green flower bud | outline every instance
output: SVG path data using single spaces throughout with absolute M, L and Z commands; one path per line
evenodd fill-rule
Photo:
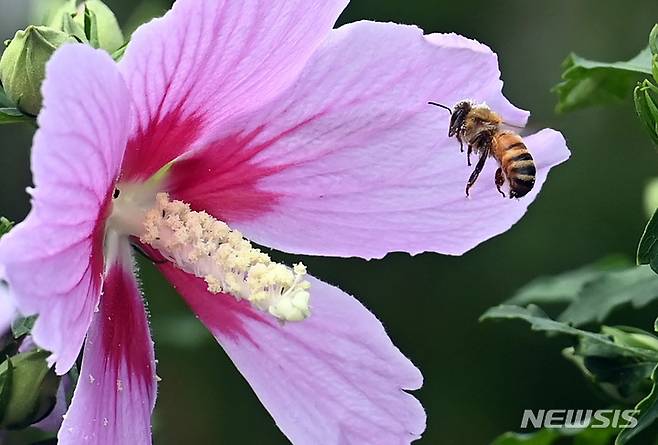
M 45 418 L 52 410 L 56 402 L 56 397 L 60 379 L 47 364 L 46 359 L 49 353 L 42 350 L 36 350 L 16 355 L 8 359 L 0 365 L 0 429 L 22 429 Z
M 655 97 L 658 97 L 658 87 L 654 85 L 648 80 L 644 80 L 634 89 L 634 100 L 636 109 L 636 113 L 647 129 L 655 145 L 658 145 L 658 103 L 656 103 Z
M 601 331 L 604 334 L 612 337 L 615 343 L 627 347 L 642 349 L 647 349 L 653 351 L 658 351 L 658 338 L 652 334 L 633 327 L 616 327 L 602 326 Z
M 0 61 L 0 80 L 7 96 L 20 110 L 29 114 L 37 115 L 41 107 L 42 98 L 40 88 L 45 75 L 45 67 L 46 63 L 57 48 L 66 42 L 77 42 L 74 38 L 65 33 L 41 26 L 30 26 L 23 31 L 18 31 L 5 50 Z
M 89 43 L 96 48 L 102 48 L 110 53 L 114 52 L 124 44 L 123 34 L 116 18 L 111 9 L 100 0 L 87 0 L 83 2 L 76 0 L 69 0 L 66 4 L 60 7 L 53 15 L 48 23 L 49 26 L 76 36 Z
M 652 54 L 654 55 L 658 55 L 658 24 L 656 24 L 652 29 L 650 33 L 649 42 L 649 46 Z
M 645 214 L 647 218 L 651 218 L 654 213 L 658 210 L 658 178 L 652 178 L 645 187 L 643 200 L 644 206 Z

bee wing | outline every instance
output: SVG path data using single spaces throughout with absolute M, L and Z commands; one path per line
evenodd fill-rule
M 504 120 L 501 124 L 502 126 L 511 128 L 512 129 L 522 130 L 526 128 L 526 127 L 514 125 L 505 121 Z
M 521 135 L 527 135 L 533 133 L 538 129 L 534 126 L 520 126 L 516 125 L 503 121 L 501 124 L 501 129 L 511 131 Z

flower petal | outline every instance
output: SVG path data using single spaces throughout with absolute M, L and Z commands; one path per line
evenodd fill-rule
M 129 245 L 124 245 L 121 257 L 110 269 L 104 284 L 100 310 L 96 313 L 85 344 L 82 367 L 71 405 L 58 436 L 60 445 L 76 444 L 105 445 L 121 444 L 142 445 L 151 443 L 151 414 L 155 405 L 156 387 L 154 352 L 142 299 L 133 274 Z
M 349 0 L 280 0 L 276 2 L 265 0 L 177 0 L 169 14 L 142 27 L 135 33 L 120 65 L 133 96 L 137 113 L 124 169 L 126 179 L 143 179 L 149 177 L 209 132 L 220 127 L 228 118 L 254 109 L 269 101 L 295 80 L 305 63 L 332 27 Z
M 378 320 L 354 298 L 334 287 L 311 277 L 312 316 L 303 322 L 283 324 L 228 295 L 215 295 L 208 293 L 204 282 L 171 266 L 162 266 L 163 272 L 179 291 L 193 310 L 218 340 L 247 380 L 286 436 L 295 444 L 407 444 L 418 438 L 425 428 L 425 414 L 420 403 L 402 389 L 418 389 L 422 384 L 422 377 L 419 371 L 392 343 Z
M 80 45 L 66 45 L 56 52 L 47 66 L 46 79 L 43 86 L 44 107 L 39 117 L 39 128 L 34 139 L 32 155 L 32 169 L 35 188 L 32 192 L 32 209 L 27 219 L 0 240 L 0 264 L 4 264 L 8 281 L 19 309 L 25 315 L 40 314 L 32 334 L 36 343 L 51 352 L 50 363 L 57 362 L 56 370 L 60 375 L 69 370 L 77 357 L 100 295 L 103 267 L 103 241 L 104 219 L 114 182 L 118 174 L 127 137 L 128 107 L 125 85 L 113 61 L 105 52 Z
M 528 114 L 515 108 L 502 96 L 496 55 L 483 45 L 453 34 L 424 36 L 418 27 L 362 22 L 335 29 L 322 47 L 316 52 L 294 86 L 275 101 L 251 115 L 226 125 L 226 134 L 172 166 L 170 194 L 212 214 L 244 232 L 251 240 L 285 251 L 319 255 L 381 257 L 390 251 L 461 253 L 506 230 L 524 214 L 551 167 L 567 159 L 569 153 L 560 134 L 551 131 L 527 138 L 528 146 L 537 161 L 538 179 L 533 194 L 520 200 L 502 199 L 494 185 L 495 160 L 490 160 L 468 199 L 463 191 L 471 171 L 456 139 L 447 137 L 448 112 L 427 104 L 429 100 L 451 105 L 464 98 L 486 102 L 510 123 L 523 126 Z

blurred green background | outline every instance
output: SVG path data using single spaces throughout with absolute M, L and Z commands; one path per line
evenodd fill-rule
M 353 0 L 339 23 L 365 19 L 417 24 L 429 32 L 457 32 L 485 43 L 498 53 L 507 97 L 518 106 L 533 111 L 530 128 L 553 127 L 564 132 L 573 154 L 571 161 L 553 171 L 538 201 L 531 207 L 526 217 L 513 229 L 461 257 L 395 254 L 372 262 L 355 259 L 303 258 L 315 275 L 355 295 L 379 317 L 398 346 L 422 369 L 426 385 L 416 393 L 428 412 L 428 429 L 419 444 L 486 444 L 500 432 L 518 428 L 523 408 L 605 408 L 605 403 L 592 396 L 578 370 L 560 357 L 561 340 L 548 340 L 519 324 L 478 324 L 478 315 L 536 276 L 570 269 L 614 252 L 632 257 L 646 219 L 642 206 L 642 192 L 647 181 L 658 173 L 658 157 L 635 117 L 631 100 L 617 107 L 587 110 L 559 117 L 553 113 L 555 98 L 548 90 L 559 80 L 561 62 L 571 50 L 593 59 L 612 61 L 633 56 L 646 42 L 650 27 L 658 21 L 658 4 L 655 0 L 613 1 L 589 0 L 554 0 L 545 2 L 472 0 L 466 3 L 431 0 Z M 155 444 L 283 444 L 288 443 L 231 362 L 174 293 L 147 263 L 142 271 L 159 361 L 157 374 L 162 378 L 154 421 Z M 20 221 L 28 212 L 29 156 L 31 129 L 4 125 L 0 129 L 0 214 Z M 134 0 L 106 0 L 126 27 L 132 27 L 145 16 L 162 14 L 172 2 L 151 0 L 138 7 Z M 0 38 L 7 39 L 30 19 L 26 0 L 0 0 Z M 640 313 L 618 312 L 613 320 L 649 328 L 658 310 L 654 305 Z

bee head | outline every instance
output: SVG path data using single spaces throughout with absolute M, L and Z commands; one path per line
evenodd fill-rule
M 455 105 L 452 111 L 450 123 L 448 136 L 451 137 L 457 135 L 465 120 L 468 114 L 472 108 L 472 104 L 468 101 L 461 101 Z

